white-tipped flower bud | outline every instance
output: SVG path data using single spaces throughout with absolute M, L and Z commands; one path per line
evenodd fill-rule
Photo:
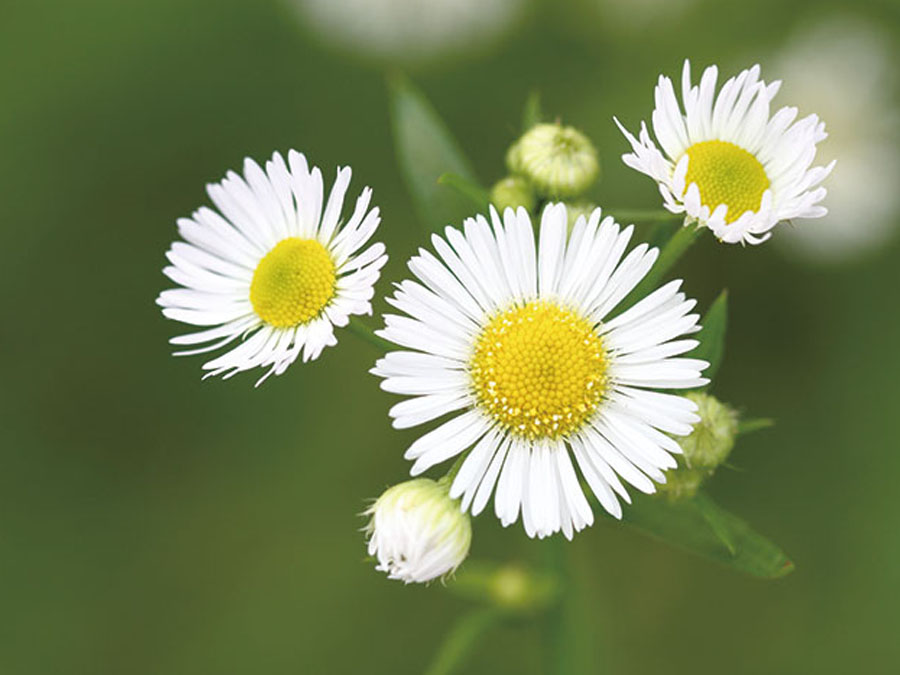
M 406 583 L 422 583 L 452 573 L 468 555 L 472 534 L 470 516 L 461 511 L 458 500 L 451 499 L 448 494 L 449 482 L 420 478 L 389 487 L 366 512 L 371 518 L 366 528 L 369 555 L 376 557 L 378 561 L 376 569 L 388 573 L 388 578 L 401 580 Z
M 701 419 L 695 426 L 691 434 L 677 439 L 683 452 L 678 468 L 666 474 L 667 482 L 660 486 L 660 492 L 673 500 L 693 497 L 706 479 L 713 475 L 717 467 L 725 461 L 733 448 L 738 428 L 738 415 L 734 410 L 711 395 L 700 392 L 690 392 L 685 396 L 698 405 L 697 413 Z
M 491 202 L 501 213 L 507 208 L 516 209 L 523 206 L 527 211 L 532 212 L 536 204 L 535 194 L 528 180 L 520 176 L 509 176 L 497 182 L 491 189 L 490 198 Z
M 596 179 L 599 173 L 599 162 L 596 150 L 589 139 L 581 132 L 571 127 L 545 123 L 536 125 L 526 132 L 509 150 L 506 159 L 510 171 L 523 176 L 531 182 L 540 196 L 552 199 L 574 197 L 585 191 Z

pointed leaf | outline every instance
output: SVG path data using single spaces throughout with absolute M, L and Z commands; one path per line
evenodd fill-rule
M 778 578 L 793 571 L 794 565 L 777 546 L 756 532 L 744 521 L 718 506 L 704 492 L 691 499 L 673 502 L 658 496 L 639 495 L 624 511 L 623 522 L 661 541 L 751 575 L 762 578 Z
M 397 76 L 390 80 L 390 107 L 395 148 L 402 175 L 410 192 L 423 225 L 430 230 L 442 229 L 447 224 L 458 223 L 473 212 L 470 200 L 438 184 L 438 178 L 446 173 L 452 173 L 472 183 L 477 184 L 473 169 L 458 144 L 434 109 L 421 93 L 405 77 Z
M 480 213 L 486 214 L 490 203 L 490 194 L 478 184 L 468 180 L 456 174 L 450 173 L 445 173 L 439 177 L 438 184 L 447 188 L 469 201 L 473 209 Z
M 745 420 L 741 420 L 738 425 L 738 434 L 741 435 L 772 427 L 775 423 L 775 419 L 765 418 L 752 418 Z
M 534 126 L 543 121 L 543 115 L 541 107 L 541 96 L 539 90 L 532 90 L 527 99 L 523 110 L 522 121 L 522 133 L 526 132 Z
M 702 374 L 712 380 L 718 370 L 724 355 L 724 348 L 727 320 L 727 290 L 723 290 L 709 308 L 701 321 L 702 329 L 695 337 L 701 344 L 691 353 L 692 357 L 708 361 L 710 365 Z

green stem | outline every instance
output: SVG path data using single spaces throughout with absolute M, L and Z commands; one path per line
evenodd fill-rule
M 663 246 L 658 258 L 649 272 L 625 299 L 621 306 L 627 308 L 653 291 L 659 286 L 662 279 L 682 256 L 700 236 L 701 228 L 689 225 L 677 229 Z
M 559 535 L 555 535 L 549 542 L 547 562 L 553 574 L 558 578 L 560 585 L 560 593 L 559 602 L 547 612 L 545 619 L 548 642 L 546 654 L 547 660 L 545 671 L 550 675 L 584 675 L 596 673 L 591 656 L 592 640 L 588 635 L 591 623 L 583 612 L 582 602 L 577 588 L 572 556 L 572 544 Z
M 623 209 L 610 209 L 603 215 L 612 215 L 618 223 L 629 224 L 624 221 L 635 222 L 659 222 L 679 220 L 685 217 L 681 214 L 675 214 L 665 210 L 645 210 Z
M 446 635 L 437 653 L 424 675 L 448 675 L 456 671 L 470 654 L 480 638 L 490 629 L 496 625 L 504 614 L 497 608 L 490 607 L 476 609 L 460 618 Z
M 394 344 L 376 335 L 372 329 L 367 325 L 357 316 L 351 316 L 347 327 L 351 332 L 374 346 L 381 352 L 393 351 L 397 348 Z

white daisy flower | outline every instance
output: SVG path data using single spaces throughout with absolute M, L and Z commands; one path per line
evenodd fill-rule
M 637 139 L 615 120 L 634 150 L 623 156 L 624 163 L 656 180 L 668 211 L 686 214 L 686 221 L 709 227 L 722 242 L 759 244 L 769 238 L 771 229 L 779 222 L 796 218 L 823 217 L 828 211 L 818 203 L 826 196 L 826 188 L 818 186 L 835 165 L 811 167 L 818 143 L 826 138 L 825 127 L 814 114 L 795 122 L 798 108 L 784 107 L 770 117 L 770 104 L 780 86 L 780 80 L 769 84 L 759 79 L 760 69 L 757 65 L 728 80 L 716 96 L 717 67 L 707 67 L 698 86 L 692 86 L 689 61 L 685 61 L 682 79 L 682 111 L 671 79 L 661 75 L 655 90 L 655 108 L 652 115 L 653 130 L 662 152 L 651 139 L 645 122 Z
M 372 372 L 384 378 L 382 389 L 411 397 L 390 409 L 395 428 L 415 427 L 450 414 L 455 415 L 415 441 L 404 456 L 414 461 L 412 476 L 468 450 L 451 486 L 450 497 L 461 497 L 461 508 L 479 514 L 493 492 L 495 511 L 504 527 L 516 521 L 521 512 L 526 533 L 542 538 L 560 530 L 569 537 L 594 521 L 571 457 L 603 507 L 616 518 L 622 514 L 619 498 L 630 501 L 623 481 L 649 494 L 665 479 L 663 471 L 677 465 L 671 454 L 681 450 L 668 434 L 689 435 L 697 418 L 695 404 L 681 396 L 648 390 L 690 388 L 707 383 L 700 375 L 707 362 L 677 356 L 693 349 L 698 341 L 678 337 L 698 330 L 695 302 L 679 292 L 681 281 L 670 282 L 613 319 L 609 314 L 649 271 L 659 252 L 642 243 L 622 258 L 634 227 L 622 229 L 609 216 L 601 222 L 601 209 L 578 219 L 568 237 L 566 206 L 557 203 L 544 208 L 537 246 L 527 211 L 507 209 L 502 219 L 492 208 L 490 225 L 482 215 L 466 221 L 462 232 L 452 227 L 431 239 L 438 257 L 422 249 L 408 264 L 418 281 L 403 280 L 389 303 L 407 316 L 387 315 L 380 335 L 404 348 L 380 358 Z
M 223 374 L 225 378 L 258 367 L 269 368 L 257 385 L 271 374 L 281 374 L 302 354 L 303 362 L 317 358 L 325 347 L 337 344 L 333 328 L 347 325 L 350 315 L 370 314 L 373 287 L 387 258 L 383 243 L 367 244 L 381 221 L 378 208 L 369 209 L 371 189 L 364 188 L 348 221 L 342 225 L 341 216 L 344 198 L 351 178 L 351 168 L 339 168 L 330 196 L 324 201 L 322 176 L 318 167 L 309 168 L 304 155 L 291 150 L 287 164 L 278 152 L 265 164 L 265 171 L 251 159 L 245 159 L 243 178 L 232 171 L 219 183 L 206 186 L 209 195 L 219 212 L 204 206 L 177 223 L 182 240 L 174 242 L 166 255 L 171 264 L 162 271 L 181 288 L 163 291 L 156 300 L 166 317 L 205 329 L 171 338 L 171 344 L 204 346 L 175 353 L 181 355 L 212 351 L 239 339 L 241 343 L 203 365 L 208 377 Z

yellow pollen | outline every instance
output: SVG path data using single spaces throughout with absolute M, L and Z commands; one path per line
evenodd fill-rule
M 289 327 L 308 322 L 317 316 L 332 298 L 335 290 L 336 272 L 335 265 L 328 251 L 318 241 L 291 237 L 281 241 L 264 256 L 255 270 L 250 288 L 250 300 L 256 314 L 266 323 L 275 327 Z
M 536 300 L 504 311 L 492 318 L 479 334 L 469 366 L 473 390 L 479 405 L 503 428 L 515 435 L 530 439 L 544 438 L 559 439 L 580 429 L 596 409 L 605 394 L 607 382 L 607 356 L 601 339 L 590 322 L 568 309 L 548 301 Z
M 700 192 L 701 202 L 713 211 L 720 204 L 725 204 L 728 208 L 726 218 L 727 223 L 734 222 L 747 211 L 757 211 L 760 206 L 763 194 L 770 184 L 764 168 L 754 155 L 733 143 L 717 140 L 698 142 L 685 150 L 689 157 L 686 185 L 696 183 Z

